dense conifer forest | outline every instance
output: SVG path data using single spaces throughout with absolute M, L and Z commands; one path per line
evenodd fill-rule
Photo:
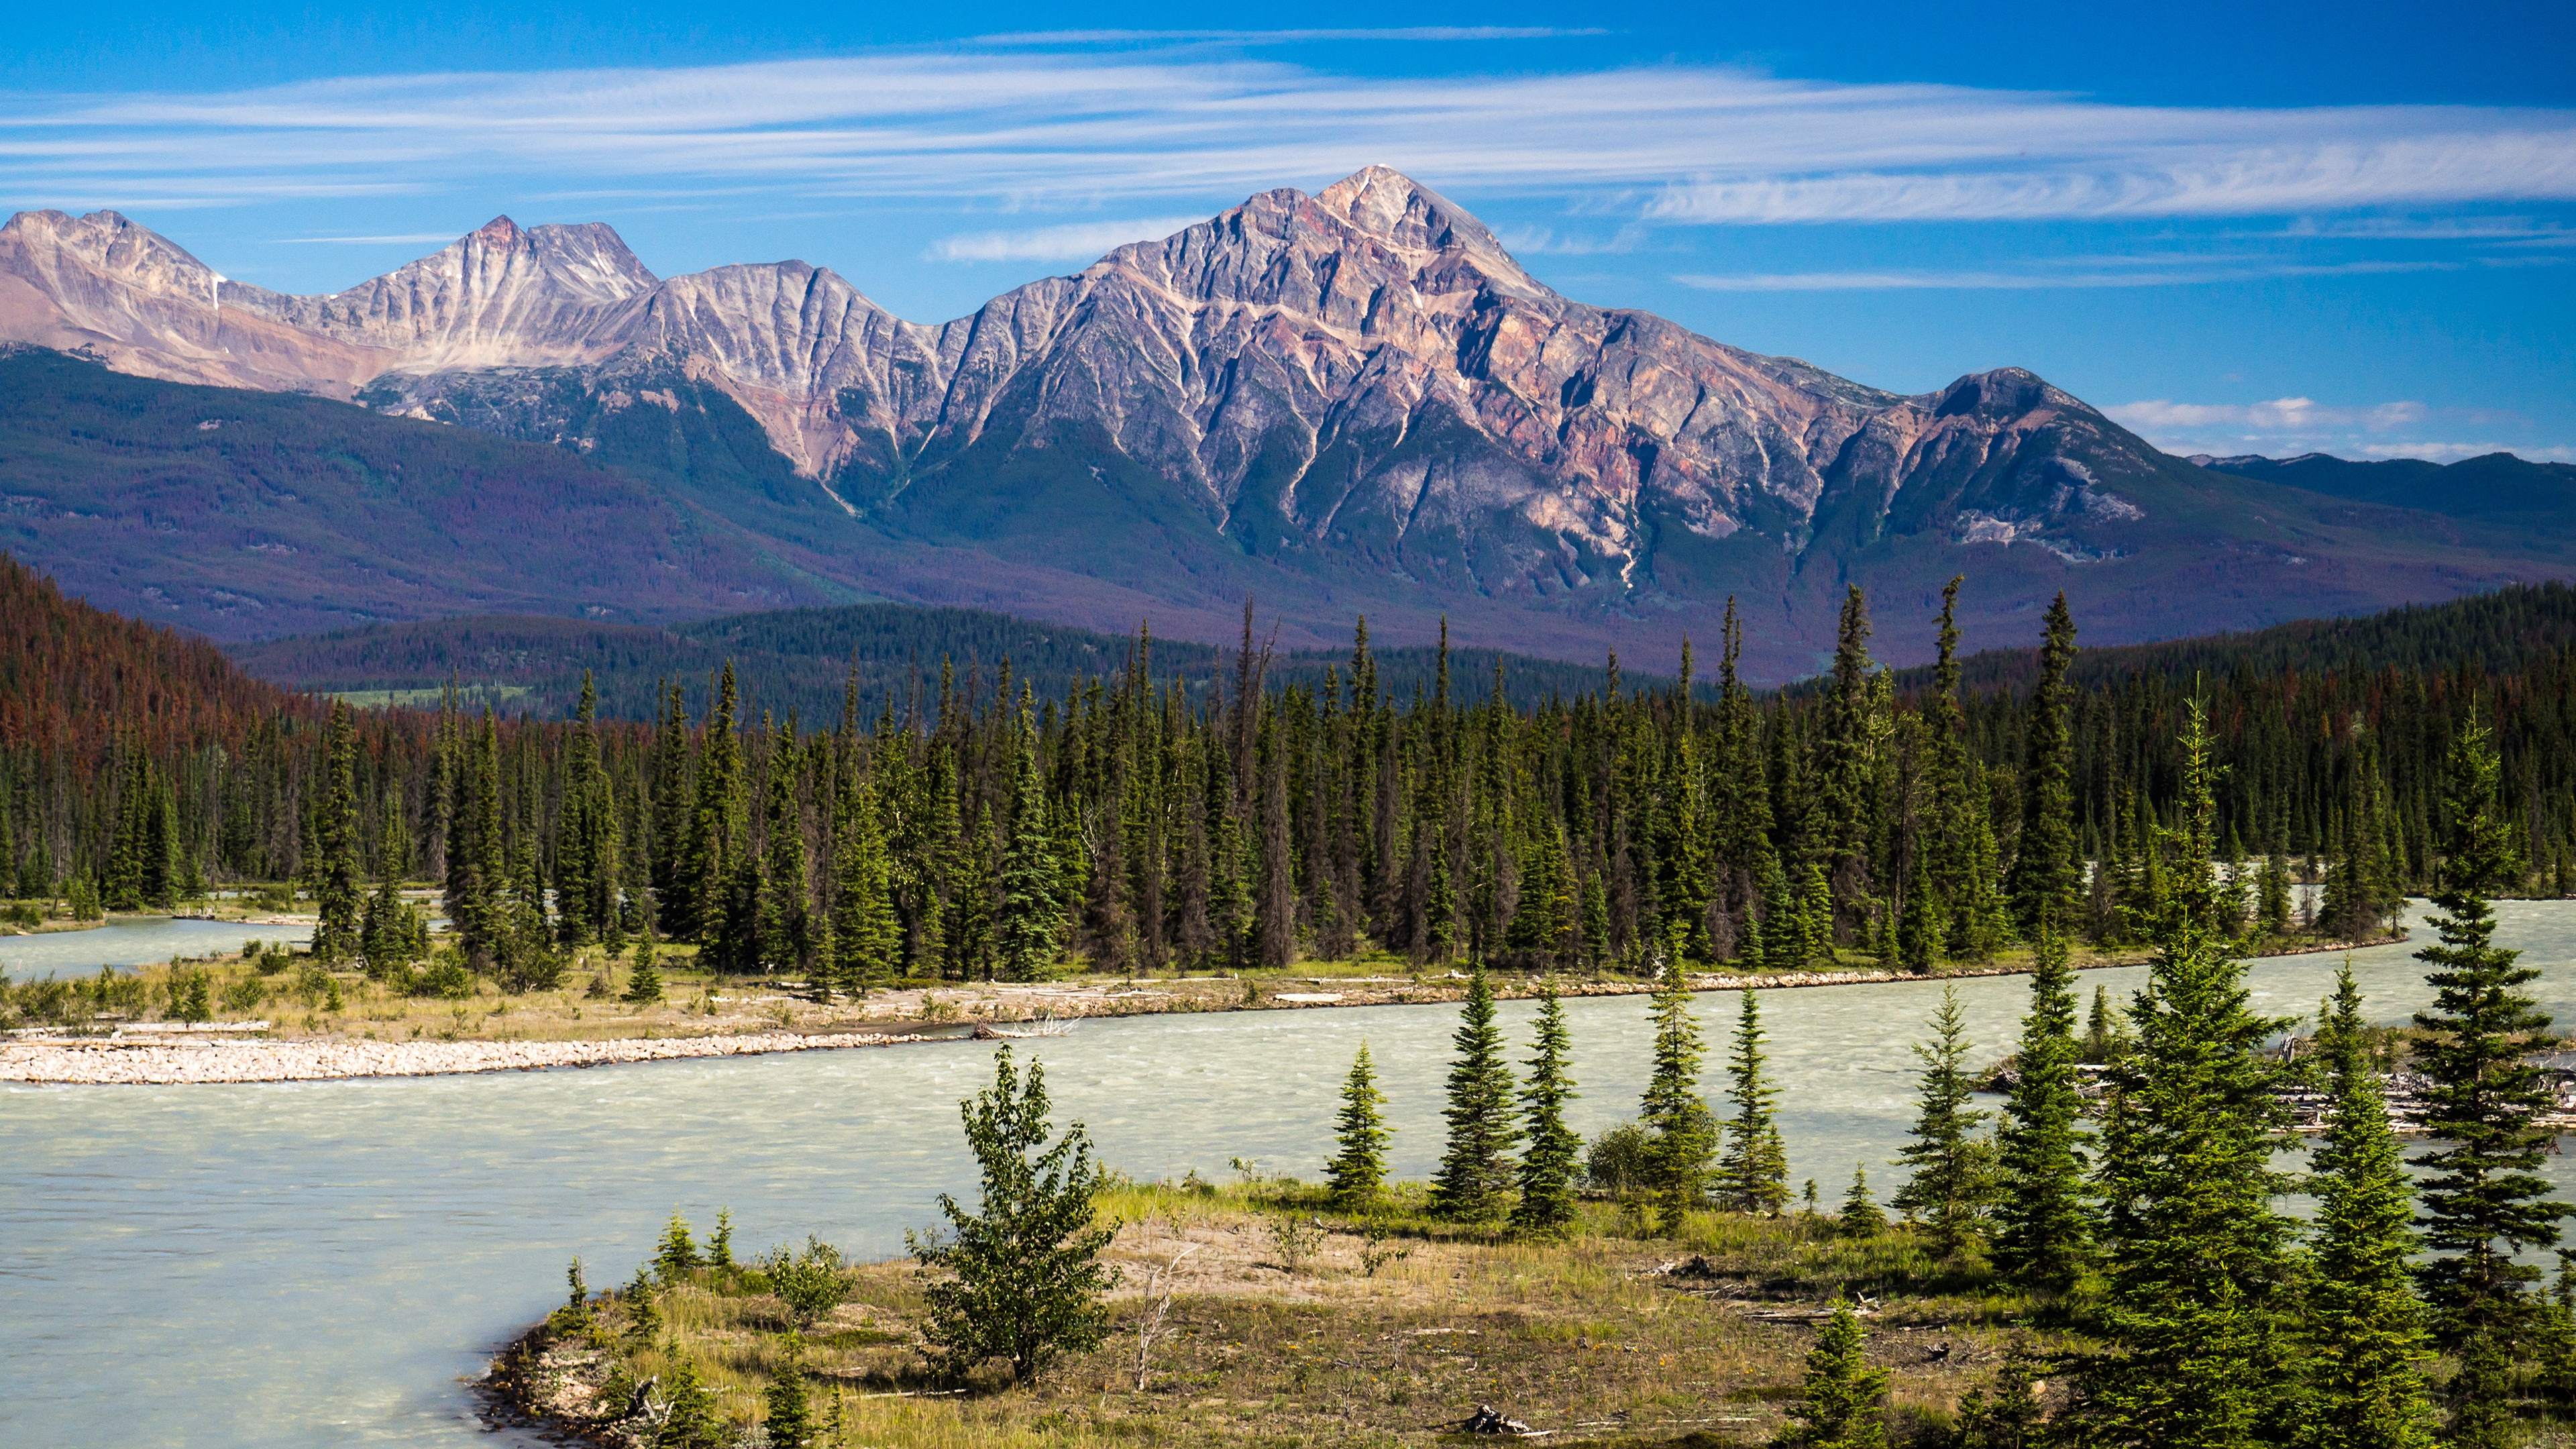
M 1906 682 L 1872 661 L 1867 600 L 1850 595 L 1833 672 L 1810 688 L 1760 697 L 1735 677 L 1741 631 L 1730 615 L 1714 633 L 1714 671 L 1685 659 L 1685 678 L 1638 688 L 1606 668 L 1590 691 L 1515 706 L 1507 679 L 1474 702 L 1442 650 L 1427 680 L 1397 691 L 1360 626 L 1349 656 L 1314 680 L 1282 678 L 1251 617 L 1217 679 L 1188 689 L 1141 635 L 1115 667 L 1043 696 L 1006 661 L 861 705 L 854 685 L 836 718 L 749 717 L 734 677 L 666 682 L 653 723 L 546 722 L 457 709 L 351 710 L 256 685 L 202 646 L 85 607 L 14 564 L 0 571 L 0 869 L 23 899 L 88 898 L 110 910 L 166 905 L 228 882 L 293 880 L 324 907 L 326 944 L 419 939 L 366 924 L 395 914 L 385 880 L 439 881 L 469 969 L 537 980 L 564 944 L 654 936 L 700 943 L 727 970 L 805 972 L 849 990 L 892 977 L 1028 978 L 1082 964 L 1119 972 L 1344 958 L 1364 948 L 1513 969 L 1642 966 L 1672 958 L 1793 968 L 1853 949 L 1918 969 L 1989 956 L 2049 917 L 2104 944 L 2125 944 L 2170 888 L 2185 702 L 2204 702 L 2216 764 L 2214 845 L 2239 932 L 2367 938 L 2436 868 L 2440 763 L 2473 712 L 2494 727 L 2525 892 L 2569 890 L 2572 666 L 2567 646 L 2531 649 L 2513 671 L 2434 667 L 2088 675 L 2063 601 L 2050 613 L 2029 682 L 1963 689 L 1954 630 L 1930 676 Z M 2312 921 L 2291 878 L 2323 881 Z

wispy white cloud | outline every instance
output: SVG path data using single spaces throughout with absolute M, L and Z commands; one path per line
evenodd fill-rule
M 2467 264 L 2434 260 L 2361 260 L 2310 264 L 2289 258 L 2161 257 L 2084 259 L 2077 267 L 2030 264 L 2014 269 L 1983 270 L 1895 269 L 1786 273 L 1676 274 L 1672 280 L 1700 290 L 1751 292 L 1917 290 L 2026 290 L 2158 287 L 2243 282 L 2296 277 L 2345 276 L 2456 270 Z
M 1503 231 L 1498 238 L 1507 249 L 1518 255 L 1533 256 L 1547 255 L 1560 256 L 1625 255 L 1644 249 L 1650 241 L 1650 229 L 1632 223 L 1619 228 L 1609 236 L 1570 234 L 1546 227 L 1523 227 Z
M 973 43 L 1000 46 L 1085 46 L 1128 43 L 1205 42 L 1275 45 L 1333 41 L 1383 41 L 1458 42 L 1595 37 L 1611 33 L 1598 27 L 1425 26 L 1385 28 L 1225 29 L 1096 29 L 1001 33 L 976 38 Z
M 1019 230 L 987 231 L 946 237 L 931 245 L 926 259 L 957 262 L 1036 261 L 1040 262 L 1089 261 L 1122 244 L 1165 237 L 1206 219 L 1191 216 L 1122 221 L 1081 222 Z
M 453 232 L 374 235 L 288 237 L 271 239 L 272 244 L 288 245 L 326 244 L 335 245 L 359 245 L 447 243 L 456 240 L 464 229 Z
M 2351 458 L 2419 458 L 2442 462 L 2506 451 L 2534 461 L 2576 461 L 2576 446 L 2499 439 L 2504 434 L 2491 430 L 2484 441 L 2460 441 L 2465 429 L 2524 430 L 2529 420 L 2504 410 L 2433 407 L 2416 400 L 2338 406 L 2296 396 L 2248 403 L 2203 404 L 2154 399 L 2105 408 L 2105 414 L 2168 453 L 2287 457 L 2316 452 Z
M 2576 199 L 2576 112 L 2459 107 L 2173 108 L 2110 105 L 2045 93 L 1784 80 L 1721 67 L 1678 65 L 1563 74 L 1363 77 L 1248 57 L 1246 49 L 1130 32 L 1062 32 L 958 48 L 708 67 L 344 78 L 233 92 L 0 97 L 0 195 L 24 204 L 113 204 L 144 196 L 214 203 L 523 180 L 540 185 L 765 191 L 798 198 L 965 198 L 1036 210 L 1147 197 L 1207 199 L 1285 184 L 1313 187 L 1374 161 L 1459 190 L 1555 194 L 1657 225 L 2085 217 L 2309 216 L 2368 208 Z M 1405 35 L 1473 40 L 1502 30 L 1425 28 Z M 1190 32 L 1196 38 L 1328 34 L 1311 32 Z

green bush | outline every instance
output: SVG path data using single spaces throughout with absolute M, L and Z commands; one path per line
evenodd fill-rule
M 760 1261 L 760 1268 L 774 1292 L 788 1308 L 798 1328 L 805 1328 L 844 1302 L 852 1290 L 839 1250 L 810 1236 L 802 1253 L 793 1253 L 781 1246 Z
M 1642 1124 L 1626 1121 L 1605 1130 L 1595 1137 L 1584 1155 L 1588 1186 L 1622 1199 L 1645 1191 L 1652 1186 L 1654 1138 Z
M 220 999 L 223 1007 L 227 1012 L 240 1013 L 254 1011 L 267 1000 L 268 988 L 264 982 L 255 977 L 232 982 L 223 989 Z

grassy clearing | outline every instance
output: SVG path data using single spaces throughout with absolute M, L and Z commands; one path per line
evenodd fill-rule
M 1031 1388 L 1009 1388 L 997 1372 L 955 1391 L 928 1376 L 918 1335 L 921 1271 L 904 1262 L 849 1269 L 852 1298 L 790 1347 L 788 1313 L 757 1271 L 687 1273 L 653 1293 L 664 1331 L 648 1345 L 633 1337 L 633 1287 L 536 1332 L 503 1362 L 496 1379 L 524 1409 L 613 1442 L 629 1385 L 691 1365 L 737 1424 L 760 1422 L 766 1388 L 788 1353 L 801 1356 L 836 1445 L 1385 1444 L 1428 1441 L 1484 1403 L 1554 1433 L 1551 1443 L 1764 1443 L 1779 1429 L 1815 1332 L 1807 1321 L 1837 1290 L 1871 1295 L 1870 1352 L 1896 1375 L 1892 1419 L 1904 1441 L 1938 1442 L 1962 1393 L 1988 1378 L 2029 1304 L 1984 1292 L 1980 1275 L 1942 1269 L 1904 1228 L 1861 1243 L 1836 1238 L 1830 1218 L 1696 1215 L 1678 1240 L 1628 1236 L 1619 1204 L 1587 1203 L 1582 1226 L 1561 1240 L 1532 1241 L 1426 1219 L 1420 1185 L 1401 1187 L 1373 1221 L 1331 1214 L 1317 1188 L 1279 1181 L 1117 1187 L 1100 1198 L 1101 1214 L 1122 1224 L 1108 1256 L 1122 1268 L 1114 1335 L 1100 1350 L 1068 1360 Z M 1169 1289 L 1166 1333 L 1140 1354 L 1139 1334 Z

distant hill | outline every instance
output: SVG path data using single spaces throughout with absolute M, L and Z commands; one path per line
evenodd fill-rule
M 2217 457 L 2196 454 L 2187 460 L 2216 472 L 2280 484 L 2351 501 L 2429 511 L 2453 518 L 2499 522 L 2518 518 L 2540 520 L 2560 530 L 2576 506 L 2576 465 L 2527 461 L 2505 451 L 2444 465 L 2415 459 L 2355 461 L 2314 453 L 2283 459 L 2254 456 Z
M 2258 676 L 2376 673 L 2388 669 L 2436 674 L 2472 666 L 2492 675 L 2520 673 L 2576 645 L 2576 588 L 2552 581 L 2434 605 L 2407 606 L 2360 618 L 2304 620 L 2262 629 L 2150 644 L 2080 648 L 2072 673 L 2079 683 L 2098 686 L 2141 673 L 2184 682 L 2195 676 L 2216 680 L 2246 669 Z M 2026 690 L 2037 676 L 2037 650 L 1985 650 L 1961 659 L 1962 684 L 1966 691 Z M 1899 671 L 1898 687 L 1911 691 L 1931 684 L 1928 666 Z
M 582 670 L 593 671 L 604 715 L 652 719 L 658 682 L 672 679 L 688 687 L 693 713 L 705 707 L 707 680 L 730 660 L 750 712 L 796 713 L 809 725 L 838 718 L 852 666 L 869 716 L 891 702 L 901 713 L 919 691 L 925 710 L 935 710 L 943 660 L 952 666 L 959 694 L 989 702 L 1003 660 L 1044 699 L 1062 699 L 1068 689 L 1124 668 L 1136 639 L 975 610 L 870 604 L 753 613 L 667 627 L 645 627 L 532 617 L 461 617 L 235 645 L 230 653 L 249 672 L 292 688 L 348 695 L 367 703 L 429 704 L 452 678 L 505 711 L 564 718 L 575 707 Z M 1497 662 L 1504 667 L 1506 696 L 1524 708 L 1551 694 L 1567 696 L 1600 688 L 1605 667 L 1461 647 L 1450 656 L 1453 699 L 1473 703 L 1487 697 Z M 1200 690 L 1233 677 L 1234 652 L 1198 642 L 1152 639 L 1152 675 Z M 1437 647 L 1416 644 L 1374 648 L 1383 687 L 1401 699 L 1436 686 Z M 1347 664 L 1348 648 L 1278 651 L 1268 681 L 1320 688 L 1330 667 Z M 1668 685 L 1663 675 L 1628 673 L 1625 682 L 1647 688 Z
M 212 644 L 66 598 L 54 583 L 5 555 L 0 555 L 0 746 L 33 746 L 40 755 L 61 748 L 91 761 L 104 754 L 116 729 L 132 730 L 155 749 L 205 738 L 235 738 L 244 722 L 279 711 L 310 716 L 319 712 L 317 704 L 243 673 Z

